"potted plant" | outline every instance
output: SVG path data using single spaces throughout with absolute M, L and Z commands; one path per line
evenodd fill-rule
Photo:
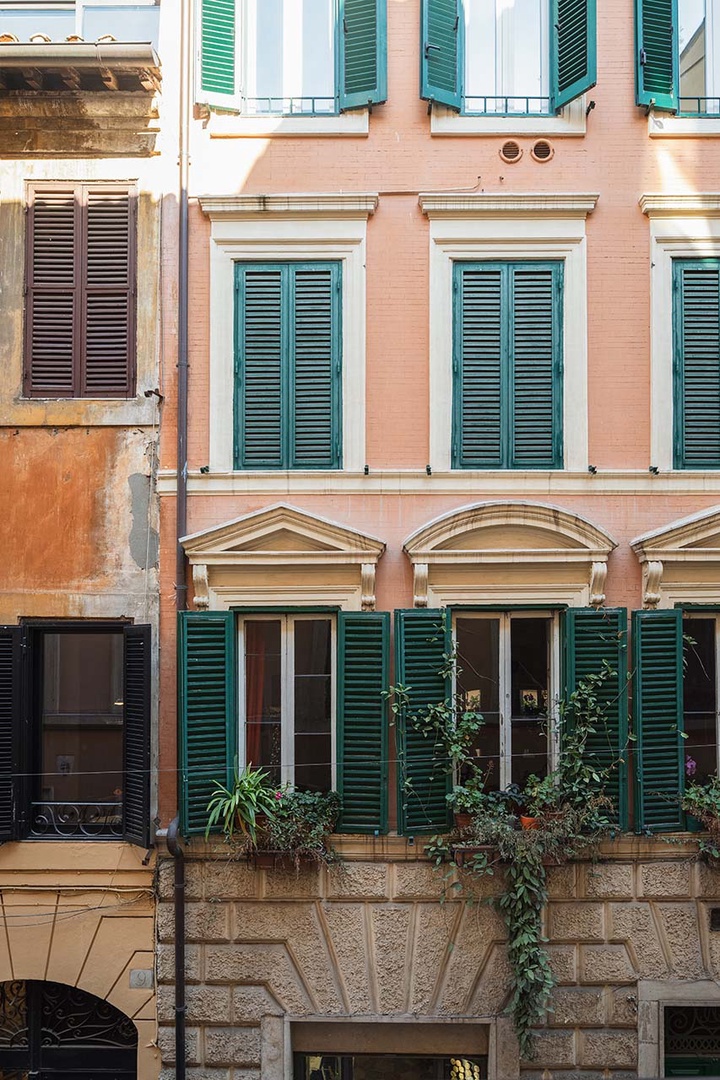
M 218 826 L 228 840 L 233 840 L 236 830 L 241 833 L 241 842 L 246 848 L 255 845 L 259 818 L 269 818 L 274 814 L 277 801 L 274 789 L 268 783 L 268 773 L 261 769 L 254 769 L 250 763 L 239 772 L 236 759 L 232 787 L 228 788 L 219 781 L 213 781 L 215 789 L 207 805 L 208 817 L 205 838 Z
M 699 823 L 700 827 L 709 835 L 697 837 L 697 841 L 700 853 L 711 859 L 720 860 L 720 778 L 715 774 L 706 784 L 690 783 L 680 800 L 681 808 Z
M 256 865 L 272 866 L 284 865 L 288 860 L 297 868 L 302 860 L 328 863 L 334 861 L 335 855 L 329 841 L 340 813 L 340 796 L 335 792 L 304 791 L 287 787 L 274 792 L 273 810 L 259 828 L 255 857 Z

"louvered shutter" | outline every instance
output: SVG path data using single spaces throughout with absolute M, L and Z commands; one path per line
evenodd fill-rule
M 236 19 L 236 0 L 201 0 L 200 19 L 200 74 L 197 100 L 210 103 L 228 104 L 236 89 L 235 75 Z
M 596 0 L 552 0 L 551 25 L 551 110 L 556 111 L 595 86 L 597 78 L 596 37 Z
M 0 842 L 18 838 L 18 826 L 19 808 L 17 804 L 16 775 L 18 768 L 18 756 L 20 741 L 22 737 L 21 718 L 21 652 L 22 628 L 17 626 L 0 627 Z
M 566 699 L 589 675 L 605 675 L 596 694 L 604 710 L 605 724 L 587 738 L 586 749 L 599 769 L 611 769 L 605 789 L 615 805 L 618 824 L 626 830 L 628 822 L 628 779 L 627 756 L 628 752 L 627 693 L 627 613 L 625 609 L 602 609 L 580 608 L 567 610 L 564 614 L 564 646 Z
M 397 611 L 395 626 L 396 656 L 396 681 L 408 691 L 409 707 L 399 716 L 396 731 L 398 766 L 398 831 L 404 834 L 431 832 L 445 829 L 450 821 L 446 797 L 451 789 L 451 764 L 444 756 L 444 751 L 415 729 L 410 720 L 412 713 L 421 714 L 430 705 L 436 705 L 448 700 L 451 692 L 448 678 L 445 674 L 451 649 L 448 612 L 439 610 L 410 609 Z
M 632 621 L 634 682 L 633 693 L 633 720 L 636 739 L 636 823 L 638 828 L 656 831 L 670 831 L 683 829 L 684 817 L 677 798 L 684 792 L 683 713 L 682 668 L 682 611 L 678 609 L 633 612 Z
M 659 109 L 676 112 L 678 108 L 678 79 L 677 12 L 677 0 L 635 0 L 636 72 L 636 99 L 638 105 L 653 106 Z
M 238 468 L 278 468 L 282 466 L 284 450 L 283 355 L 287 347 L 283 326 L 283 275 L 281 267 L 251 267 L 238 264 L 236 270 L 237 341 L 239 352 L 237 364 L 238 422 Z
M 340 110 L 346 110 L 384 102 L 387 98 L 387 59 L 386 0 L 341 0 L 340 32 L 339 37 L 341 52 Z
M 720 466 L 720 261 L 709 260 L 673 260 L 674 338 L 674 366 L 675 468 L 700 468 Z
M 341 612 L 338 616 L 338 709 L 337 713 L 338 789 L 342 798 L 342 811 L 339 831 L 354 833 L 386 833 L 388 826 L 388 706 L 383 694 L 389 686 L 389 651 L 390 613 L 361 613 Z
M 421 98 L 440 103 L 459 111 L 462 103 L 462 74 L 463 70 L 461 0 L 422 0 L 421 23 Z
M 292 312 L 292 332 L 289 398 L 292 415 L 292 429 L 290 435 L 290 466 L 297 468 L 326 468 L 339 467 L 340 388 L 339 287 L 339 265 L 326 264 L 321 266 L 288 268 L 289 284 L 289 301 Z
M 503 405 L 502 383 L 505 340 L 502 315 L 504 286 L 502 270 L 498 267 L 472 267 L 457 263 L 455 267 L 454 291 L 455 295 L 454 394 L 454 415 L 453 466 L 458 467 L 500 467 L 504 464 L 502 431 Z
M 509 317 L 512 370 L 509 391 L 510 425 L 509 437 L 511 441 L 508 464 L 514 468 L 559 468 L 562 464 L 562 370 L 561 332 L 562 265 L 535 266 L 529 264 L 508 268 L 511 289 Z
M 124 626 L 124 763 L 123 830 L 125 840 L 147 848 L 150 843 L 150 793 L 151 687 L 151 627 L 147 625 Z
M 234 612 L 181 612 L 179 618 L 179 701 L 181 789 L 181 819 L 184 836 L 204 833 L 208 817 L 207 804 L 214 789 L 213 780 L 231 786 L 237 749 L 236 676 L 236 637 Z
M 30 190 L 27 219 L 25 355 L 25 393 L 29 396 L 72 397 L 76 391 L 76 372 L 79 368 L 80 336 L 79 332 L 80 276 L 80 210 L 75 187 L 43 191 Z

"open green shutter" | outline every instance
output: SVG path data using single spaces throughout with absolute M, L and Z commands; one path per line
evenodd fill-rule
M 179 648 L 178 652 L 181 791 L 181 822 L 184 835 L 203 833 L 207 822 L 207 805 L 214 788 L 213 781 L 231 785 L 237 746 L 235 617 L 233 612 L 181 612 L 179 616 Z
M 326 263 L 311 266 L 288 267 L 288 302 L 292 316 L 288 380 L 292 419 L 290 468 L 340 468 L 341 389 L 340 264 Z
M 675 468 L 711 468 L 720 466 L 720 260 L 673 260 L 674 386 Z
M 20 771 L 18 765 L 19 743 L 23 736 L 21 724 L 21 699 L 22 687 L 21 658 L 22 628 L 18 626 L 1 626 L 0 631 L 0 842 L 19 838 L 17 832 L 19 813 L 16 773 Z
M 636 96 L 637 104 L 674 112 L 678 110 L 678 91 L 677 0 L 635 0 L 636 76 Z
M 283 359 L 288 350 L 287 336 L 283 321 L 283 295 L 285 286 L 283 267 L 259 265 L 255 267 L 236 264 L 236 466 L 240 468 L 281 468 L 284 463 L 284 454 Z
M 219 95 L 221 103 L 223 97 L 232 97 L 235 93 L 235 74 L 236 0 L 201 0 L 200 17 L 200 90 L 198 99 L 212 101 L 213 95 Z
M 340 99 L 341 111 L 382 103 L 387 100 L 387 57 L 386 0 L 340 0 L 340 56 L 341 60 Z
M 682 611 L 678 609 L 632 612 L 634 685 L 633 698 L 633 720 L 636 739 L 636 823 L 638 828 L 656 831 L 670 831 L 683 829 L 684 816 L 677 800 L 684 790 L 683 715 L 682 668 Z
M 421 25 L 421 98 L 440 103 L 459 111 L 462 103 L 462 77 L 463 63 L 462 48 L 463 32 L 461 15 L 462 9 L 461 0 L 422 0 Z
M 596 33 L 596 0 L 552 0 L 551 27 L 551 110 L 556 111 L 592 88 L 597 83 Z
M 398 831 L 406 835 L 447 829 L 449 820 L 446 796 L 451 789 L 450 763 L 431 739 L 415 729 L 410 720 L 412 713 L 421 714 L 430 705 L 437 705 L 449 699 L 451 691 L 446 671 L 451 647 L 448 612 L 439 610 L 413 609 L 395 611 L 396 681 L 408 691 L 409 707 L 399 717 L 396 731 L 398 766 Z
M 562 464 L 562 264 L 552 266 L 527 263 L 509 268 L 510 284 L 509 308 L 512 369 L 510 382 L 509 465 L 513 468 L 560 468 Z
M 503 324 L 503 277 L 501 268 L 469 266 L 457 262 L 454 269 L 455 328 L 454 333 L 454 412 L 453 467 L 501 467 L 503 463 L 502 430 L 502 362 L 504 341 Z
M 382 696 L 389 683 L 389 653 L 390 613 L 365 613 L 341 612 L 338 617 L 338 789 L 342 797 L 341 832 L 383 834 L 388 829 L 388 743 L 387 700 Z
M 599 769 L 611 769 L 605 788 L 615 805 L 619 827 L 626 829 L 628 825 L 628 778 L 627 755 L 628 751 L 627 670 L 627 613 L 625 609 L 606 609 L 576 608 L 564 612 L 564 657 L 566 698 L 573 693 L 581 682 L 591 675 L 606 675 L 596 695 L 604 709 L 605 725 L 587 738 L 586 749 Z

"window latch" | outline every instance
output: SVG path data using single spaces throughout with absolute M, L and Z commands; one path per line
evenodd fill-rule
M 641 47 L 639 55 L 639 62 L 642 67 L 647 63 L 647 54 L 645 49 Z
M 441 47 L 439 46 L 428 43 L 425 43 L 424 50 L 426 59 L 430 57 L 430 52 L 435 51 L 439 52 L 442 51 Z

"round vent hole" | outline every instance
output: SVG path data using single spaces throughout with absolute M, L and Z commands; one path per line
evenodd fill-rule
M 539 162 L 544 162 L 550 160 L 554 154 L 554 150 L 550 143 L 545 140 L 539 140 L 534 145 L 532 149 L 532 155 L 535 160 Z
M 519 160 L 522 155 L 522 151 L 518 143 L 512 140 L 509 140 L 504 143 L 500 151 L 501 158 L 507 163 L 513 163 Z

